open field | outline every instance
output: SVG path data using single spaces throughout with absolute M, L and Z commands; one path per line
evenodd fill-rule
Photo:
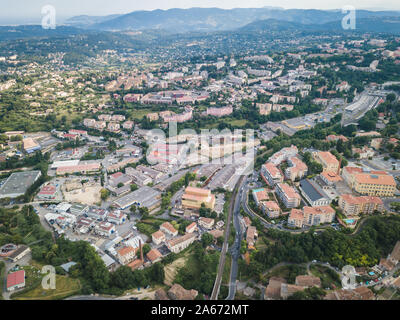
M 91 205 L 101 202 L 100 194 L 100 190 L 103 188 L 99 185 L 97 186 L 85 187 L 84 189 L 80 190 L 76 190 L 69 192 L 64 191 L 64 197 L 67 202 L 76 202 Z
M 191 252 L 186 252 L 184 256 L 176 260 L 170 264 L 164 267 L 165 277 L 164 283 L 169 286 L 171 286 L 179 269 L 185 266 L 188 260 L 190 253 Z
M 41 283 L 34 288 L 14 298 L 16 300 L 53 300 L 62 299 L 69 296 L 73 295 L 79 292 L 81 288 L 80 282 L 78 279 L 74 279 L 66 276 L 56 275 L 56 290 L 46 290 L 42 288 Z

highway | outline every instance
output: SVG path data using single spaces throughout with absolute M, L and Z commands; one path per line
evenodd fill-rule
M 241 243 L 243 236 L 243 231 L 241 227 L 240 218 L 241 199 L 244 188 L 243 187 L 243 179 L 242 182 L 239 186 L 239 197 L 235 197 L 235 202 L 233 216 L 233 222 L 236 233 L 234 245 L 232 246 L 230 250 L 232 258 L 231 267 L 230 279 L 229 288 L 229 292 L 228 296 L 225 300 L 234 300 L 236 292 L 236 281 L 238 273 L 238 260 L 240 256 L 240 251 Z
M 226 223 L 226 228 L 224 241 L 221 252 L 218 269 L 216 278 L 210 300 L 217 300 L 219 294 L 225 263 L 227 250 L 229 245 L 228 242 L 230 234 L 230 230 L 232 219 L 233 213 L 236 206 L 237 201 L 236 201 L 238 190 L 238 186 L 243 182 L 244 176 L 242 176 L 239 180 L 235 187 L 234 191 L 232 195 L 229 208 L 228 217 Z

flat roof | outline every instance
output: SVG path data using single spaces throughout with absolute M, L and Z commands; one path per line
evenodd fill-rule
M 33 171 L 28 171 L 12 173 L 0 189 L 0 198 L 17 197 L 24 194 L 31 185 L 41 176 L 41 172 L 38 170 Z
M 152 203 L 159 197 L 161 193 L 158 191 L 154 189 L 147 186 L 143 186 L 137 190 L 126 195 L 114 201 L 114 204 L 121 208 L 126 208 L 134 204 L 136 204 L 143 207 L 151 206 Z
M 307 179 L 305 179 L 300 181 L 300 186 L 303 191 L 304 192 L 305 192 L 310 199 L 312 201 L 316 201 L 323 198 L 327 198 L 327 197 L 322 191 L 318 190 L 316 186 L 309 180 Z

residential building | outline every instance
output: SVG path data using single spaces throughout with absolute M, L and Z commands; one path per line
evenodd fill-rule
M 126 265 L 128 264 L 136 258 L 136 251 L 134 247 L 128 246 L 129 247 L 124 247 L 118 250 L 117 253 L 117 257 L 121 265 Z
M 185 249 L 196 240 L 196 235 L 193 233 L 189 233 L 180 237 L 167 241 L 167 245 L 170 251 L 176 253 L 178 253 Z
M 332 207 L 328 206 L 310 207 L 306 206 L 303 208 L 304 220 L 304 225 L 309 226 L 318 225 L 328 223 L 332 223 L 335 217 L 335 211 Z
M 166 240 L 166 237 L 164 233 L 160 230 L 159 230 L 152 234 L 152 240 L 154 244 L 159 245 L 163 242 L 167 241 Z
M 210 230 L 211 229 L 213 228 L 215 221 L 215 220 L 211 218 L 201 217 L 200 217 L 198 221 L 198 224 L 203 227 Z
M 263 210 L 267 215 L 270 218 L 278 218 L 281 212 L 281 210 L 278 204 L 274 201 L 265 201 L 262 205 Z
M 344 194 L 339 197 L 339 206 L 345 215 L 349 216 L 363 214 L 370 214 L 376 211 L 382 212 L 384 210 L 384 206 L 383 202 L 379 197 L 369 196 L 355 196 L 351 194 Z
M 151 263 L 155 263 L 161 261 L 162 257 L 162 255 L 158 249 L 156 248 L 152 248 L 146 255 L 146 256 L 150 261 Z
M 262 164 L 261 172 L 261 176 L 266 183 L 272 187 L 279 183 L 283 182 L 283 177 L 280 170 L 272 163 L 268 162 L 263 165 Z
M 288 218 L 288 226 L 293 227 L 301 228 L 303 227 L 304 217 L 302 210 L 293 208 L 290 213 L 289 217 Z
M 277 195 L 281 200 L 287 208 L 294 208 L 299 206 L 301 201 L 301 198 L 294 188 L 285 183 L 280 183 L 276 185 L 275 190 L 275 191 Z
M 313 153 L 313 156 L 315 160 L 316 161 L 321 164 L 322 164 L 324 172 L 325 171 L 338 172 L 339 170 L 340 164 L 336 157 L 328 151 L 319 151 Z
M 187 226 L 185 230 L 187 234 L 188 233 L 192 233 L 196 231 L 197 229 L 197 224 L 194 222 L 191 223 L 191 224 Z
M 173 237 L 177 236 L 178 232 L 173 226 L 172 224 L 168 222 L 164 222 L 160 227 L 160 231 L 164 232 L 164 233 Z
M 306 174 L 308 170 L 308 168 L 306 164 L 298 158 L 296 157 L 292 157 L 287 160 L 289 167 L 285 170 L 285 174 L 286 178 L 292 181 L 303 178 Z
M 255 245 L 258 235 L 256 227 L 252 226 L 249 226 L 247 229 L 246 237 L 246 241 L 249 249 L 255 249 Z
M 269 200 L 269 196 L 267 190 L 264 188 L 258 188 L 260 189 L 256 189 L 252 190 L 252 194 L 257 206 L 260 207 L 262 206 L 262 202 L 267 201 Z

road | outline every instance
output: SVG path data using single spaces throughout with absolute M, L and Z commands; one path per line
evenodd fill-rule
M 237 183 L 234 190 L 233 194 L 231 198 L 226 226 L 225 237 L 220 257 L 218 269 L 216 279 L 210 300 L 217 300 L 219 293 L 225 264 L 227 249 L 228 251 L 228 239 L 229 241 L 231 223 L 237 195 L 238 191 L 238 186 L 243 182 L 244 176 L 242 176 Z
M 233 222 L 236 233 L 234 245 L 231 248 L 231 254 L 232 258 L 231 267 L 230 279 L 229 288 L 229 292 L 228 296 L 225 300 L 233 300 L 235 296 L 236 292 L 236 281 L 238 273 L 238 260 L 240 256 L 240 250 L 243 233 L 241 226 L 240 219 L 240 212 L 241 204 L 240 200 L 243 192 L 244 192 L 243 183 L 243 179 L 242 182 L 239 186 L 239 197 L 235 197 L 235 202 L 233 216 Z

